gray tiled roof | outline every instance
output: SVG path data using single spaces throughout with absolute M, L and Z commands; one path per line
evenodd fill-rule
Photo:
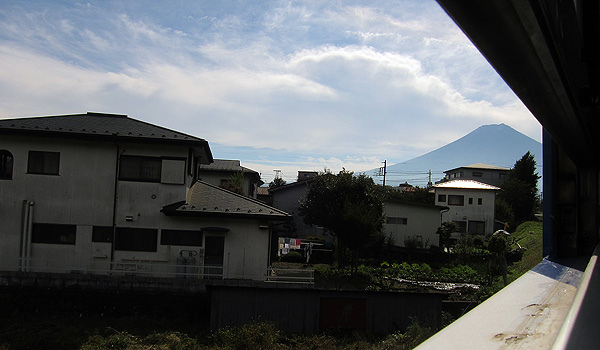
M 220 171 L 235 172 L 254 173 L 258 173 L 257 171 L 241 166 L 239 160 L 214 159 L 213 163 L 209 164 L 203 164 L 199 166 L 199 170 L 204 171 Z
M 281 210 L 269 206 L 255 199 L 237 194 L 201 181 L 197 181 L 190 189 L 186 202 L 177 203 L 164 207 L 162 211 L 168 215 L 180 215 L 199 216 L 203 215 L 214 216 L 221 216 L 254 218 L 276 220 L 287 220 L 291 219 L 291 215 Z
M 8 119 L 0 119 L 0 133 L 49 133 L 71 135 L 101 136 L 124 139 L 130 138 L 135 139 L 160 140 L 167 141 L 201 143 L 207 143 L 204 139 L 189 135 L 128 117 L 126 115 L 110 114 L 88 112 L 84 114 L 78 114 Z

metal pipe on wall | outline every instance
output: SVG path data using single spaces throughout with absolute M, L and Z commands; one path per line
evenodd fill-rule
M 21 244 L 19 264 L 19 270 L 22 272 L 25 266 L 25 262 L 27 250 L 27 233 L 28 227 L 29 209 L 28 200 L 23 200 L 22 209 L 22 221 L 21 240 Z
M 31 249 L 31 240 L 32 232 L 34 207 L 35 203 L 34 201 L 30 201 L 29 203 L 28 201 L 28 221 L 26 233 L 26 240 L 27 244 L 26 253 L 26 271 L 28 272 L 30 269 L 31 261 L 30 263 Z

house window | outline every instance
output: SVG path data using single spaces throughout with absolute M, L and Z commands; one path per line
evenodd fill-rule
M 468 204 L 471 205 L 473 204 L 473 198 L 469 198 L 468 200 Z
M 407 218 L 397 217 L 387 217 L 386 221 L 388 225 L 389 224 L 402 225 L 407 225 Z
M 10 180 L 12 179 L 13 167 L 13 157 L 11 153 L 9 151 L 5 150 L 0 150 L 0 180 Z
M 482 198 L 478 198 L 478 205 L 482 205 Z
M 28 173 L 31 174 L 55 175 L 59 175 L 60 153 L 58 152 L 32 151 L 29 151 L 28 164 Z
M 483 173 L 481 172 L 472 172 L 472 176 L 475 177 L 482 177 L 483 175 Z
M 119 176 L 119 180 L 149 182 L 161 182 L 162 159 L 158 157 L 132 156 L 122 155 L 120 161 Z
M 34 223 L 32 230 L 32 237 L 31 239 L 32 243 L 58 244 L 73 245 L 76 243 L 76 225 L 56 224 Z
M 160 182 L 164 184 L 176 184 L 180 185 L 185 184 L 185 178 L 186 158 L 161 158 L 161 175 Z
M 100 242 L 111 243 L 113 240 L 113 227 L 111 226 L 93 226 L 92 237 L 92 242 Z
M 445 194 L 442 194 L 438 195 L 438 202 L 446 202 L 446 196 Z
M 477 235 L 481 235 L 485 234 L 485 222 L 483 221 L 469 221 L 468 224 L 468 233 L 471 234 Z
M 448 205 L 459 206 L 464 206 L 464 196 L 462 195 L 448 195 Z
M 162 229 L 161 232 L 161 239 L 160 244 L 163 245 L 194 246 L 202 246 L 202 231 L 184 230 L 178 230 Z
M 130 228 L 116 227 L 115 244 L 115 250 L 126 251 L 132 251 L 155 252 L 157 251 L 157 243 L 158 229 L 152 229 Z

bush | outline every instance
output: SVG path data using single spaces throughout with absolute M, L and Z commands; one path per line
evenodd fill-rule
M 281 261 L 288 262 L 300 263 L 304 263 L 306 260 L 302 253 L 295 251 L 290 251 L 289 253 L 281 256 Z
M 252 322 L 237 328 L 224 328 L 219 330 L 214 336 L 215 343 L 218 348 L 222 348 L 236 350 L 248 350 L 257 349 L 266 350 L 279 348 L 278 341 L 281 335 L 279 330 L 271 323 L 267 322 Z

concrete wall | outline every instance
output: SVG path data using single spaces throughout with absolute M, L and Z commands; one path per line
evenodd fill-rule
M 394 245 L 404 247 L 404 239 L 407 237 L 420 236 L 424 249 L 431 245 L 438 245 L 439 237 L 436 232 L 441 223 L 440 208 L 392 202 L 386 202 L 384 208 L 384 213 L 387 218 L 406 218 L 406 224 L 392 223 L 384 223 L 384 235 L 392 237 Z
M 211 297 L 211 329 L 217 329 L 223 327 L 240 325 L 254 320 L 271 321 L 284 332 L 304 334 L 315 334 L 330 327 L 371 331 L 378 334 L 388 334 L 398 330 L 406 330 L 414 316 L 422 323 L 437 326 L 441 324 L 442 295 L 431 293 L 411 293 L 357 292 L 304 289 L 207 286 Z
M 194 250 L 197 266 L 202 264 L 204 245 L 195 247 L 160 245 L 161 229 L 200 230 L 204 227 L 217 227 L 228 228 L 229 232 L 203 233 L 203 241 L 208 234 L 225 236 L 223 269 L 226 279 L 242 276 L 260 279 L 265 273 L 268 262 L 269 234 L 267 229 L 260 229 L 258 220 L 243 220 L 169 217 L 160 212 L 163 206 L 184 200 L 193 179 L 187 170 L 188 147 L 135 143 L 94 142 L 74 139 L 11 136 L 3 135 L 0 139 L 0 150 L 5 149 L 12 153 L 14 161 L 12 180 L 0 180 L 0 263 L 0 271 L 19 271 L 24 233 L 24 220 L 29 214 L 32 223 L 76 225 L 75 244 L 31 243 L 28 255 L 31 260 L 31 267 L 41 270 L 48 268 L 50 272 L 100 270 L 110 270 L 111 263 L 130 262 L 159 265 L 175 264 L 181 250 Z M 92 242 L 93 226 L 113 227 L 156 229 L 158 234 L 156 252 L 114 250 L 111 242 Z M 163 157 L 163 183 L 115 180 L 117 175 L 117 159 L 124 155 Z M 58 175 L 27 174 L 29 151 L 45 151 L 60 152 L 60 169 Z M 176 268 L 172 266 L 155 269 L 169 274 Z

